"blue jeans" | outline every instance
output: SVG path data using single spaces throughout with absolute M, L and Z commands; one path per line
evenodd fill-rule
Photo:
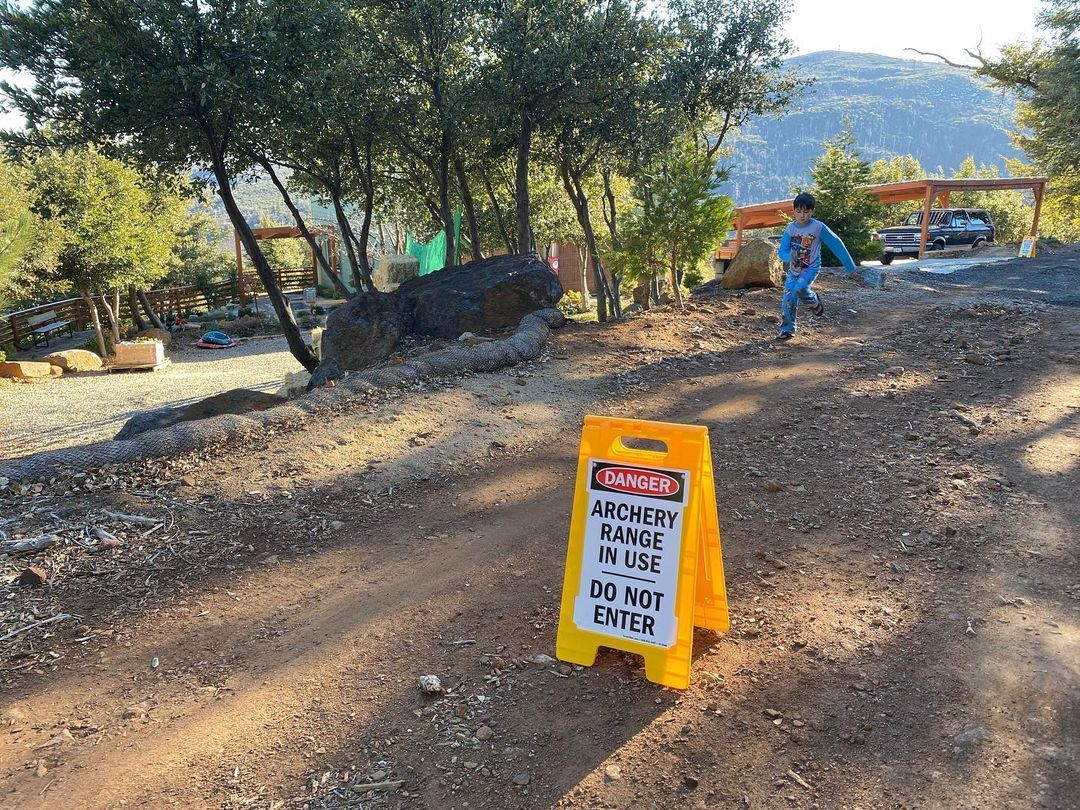
M 786 274 L 785 291 L 781 304 L 781 319 L 780 334 L 793 334 L 796 330 L 796 316 L 799 300 L 816 307 L 818 301 L 818 295 L 810 288 L 818 273 L 819 268 L 811 270 L 794 271 L 789 269 Z

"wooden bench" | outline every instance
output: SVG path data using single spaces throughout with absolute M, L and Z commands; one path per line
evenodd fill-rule
M 57 320 L 56 311 L 48 311 L 29 317 L 27 320 L 34 346 L 39 345 L 39 340 L 43 338 L 47 347 L 49 346 L 49 335 L 54 332 L 61 332 L 66 329 L 69 335 L 73 335 L 73 325 L 71 321 L 65 320 Z

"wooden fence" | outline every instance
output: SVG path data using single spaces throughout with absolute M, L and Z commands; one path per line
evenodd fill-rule
M 82 298 L 68 298 L 0 316 L 0 348 L 25 347 L 31 342 L 28 320 L 36 315 L 47 312 L 55 312 L 57 320 L 71 321 L 79 332 L 93 325 L 88 308 Z M 147 295 L 155 311 L 160 315 L 167 313 L 180 314 L 191 310 L 216 308 L 241 297 L 237 284 L 231 281 L 222 281 L 210 285 L 205 289 L 193 285 L 147 291 Z M 275 277 L 283 292 L 296 292 L 315 285 L 311 267 L 275 270 Z M 266 292 L 257 276 L 244 274 L 244 299 Z M 121 320 L 132 320 L 126 291 L 121 291 Z

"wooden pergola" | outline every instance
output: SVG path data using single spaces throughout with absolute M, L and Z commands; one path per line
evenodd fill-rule
M 299 227 L 280 226 L 278 227 L 259 227 L 250 229 L 256 240 L 284 239 L 289 238 L 304 238 Z M 336 242 L 336 231 L 334 225 L 316 225 L 308 227 L 308 232 L 314 237 L 328 236 L 328 258 L 334 272 L 338 273 L 338 254 Z M 241 304 L 246 303 L 247 289 L 244 274 L 243 252 L 239 234 L 234 231 L 234 239 L 237 268 L 237 292 Z M 318 266 L 315 250 L 311 251 L 311 286 L 318 286 Z
M 1031 190 L 1035 201 L 1032 226 L 1030 233 L 1033 238 L 1037 236 L 1043 196 L 1048 177 L 1029 177 L 1024 178 L 962 179 L 927 179 L 866 186 L 862 188 L 882 203 L 894 203 L 912 200 L 922 200 L 922 230 L 919 257 L 923 256 L 927 240 L 930 215 L 935 199 L 943 207 L 948 207 L 951 191 L 966 192 L 1012 190 Z M 737 233 L 733 245 L 726 244 L 715 252 L 716 259 L 731 259 L 743 243 L 743 231 L 783 226 L 793 219 L 793 206 L 792 199 L 745 206 L 737 209 L 733 226 Z

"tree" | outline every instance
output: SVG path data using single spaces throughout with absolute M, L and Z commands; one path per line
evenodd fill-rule
M 187 285 L 203 285 L 224 279 L 230 271 L 235 269 L 235 260 L 221 248 L 224 235 L 211 215 L 205 211 L 191 208 L 178 227 L 169 262 L 168 283 L 178 286 Z
M 292 353 L 309 371 L 319 363 L 303 340 L 292 313 L 231 191 L 234 178 L 250 166 L 250 160 L 234 151 L 239 119 L 265 71 L 268 55 L 281 47 L 275 26 L 301 3 L 296 0 L 220 0 L 216 2 L 178 4 L 169 0 L 145 0 L 139 3 L 99 2 L 95 0 L 37 0 L 33 4 L 0 6 L 0 65 L 33 75 L 34 85 L 26 90 L 3 84 L 3 90 L 27 118 L 33 141 L 103 142 L 128 154 L 141 165 L 185 171 L 197 166 L 205 167 L 276 311 Z M 302 75 L 305 64 L 296 64 L 289 75 Z
M 30 196 L 20 172 L 6 161 L 0 152 L 0 306 L 4 305 L 4 293 L 14 273 L 34 238 L 34 218 L 29 206 Z
M 875 160 L 869 167 L 868 183 L 874 185 L 923 179 L 929 176 L 917 158 L 909 154 Z M 878 214 L 870 219 L 870 228 L 875 229 L 899 224 L 912 209 L 913 203 L 909 202 L 880 204 Z
M 167 275 L 172 244 L 169 233 L 164 233 L 159 215 L 161 190 L 149 190 L 155 181 L 142 176 L 118 160 L 108 158 L 92 148 L 47 151 L 35 157 L 30 166 L 30 185 L 34 190 L 33 210 L 42 219 L 60 221 L 66 236 L 58 256 L 58 269 L 72 290 L 82 297 L 89 310 L 102 356 L 107 352 L 95 295 L 100 294 L 102 303 L 109 316 L 113 341 L 119 341 L 119 290 L 130 285 L 142 288 Z M 112 291 L 112 300 L 105 294 Z
M 950 197 L 950 206 L 981 209 L 989 211 L 996 227 L 996 242 L 1020 244 L 1029 234 L 1033 215 L 1033 208 L 1025 203 L 1023 192 L 1015 190 L 998 190 L 986 192 L 953 192 Z M 1000 171 L 995 165 L 977 164 L 972 156 L 968 156 L 953 173 L 954 179 L 973 178 L 996 178 L 1000 176 Z
M 685 138 L 674 143 L 670 150 L 658 159 L 648 177 L 649 188 L 641 190 L 641 208 L 627 216 L 624 268 L 639 279 L 668 275 L 677 305 L 682 308 L 681 284 L 684 274 L 695 269 L 708 255 L 711 249 L 731 225 L 735 208 L 729 198 L 715 194 L 715 186 L 722 180 L 710 155 L 698 149 L 691 139 Z
M 825 142 L 823 154 L 816 161 L 811 171 L 813 184 L 810 190 L 816 198 L 815 218 L 824 222 L 843 240 L 855 262 L 880 254 L 880 248 L 871 241 L 871 223 L 880 216 L 880 205 L 874 197 L 862 189 L 870 181 L 870 164 L 864 161 L 856 148 L 851 128 L 847 125 L 843 132 L 834 139 Z M 823 263 L 837 265 L 840 261 L 823 246 Z

